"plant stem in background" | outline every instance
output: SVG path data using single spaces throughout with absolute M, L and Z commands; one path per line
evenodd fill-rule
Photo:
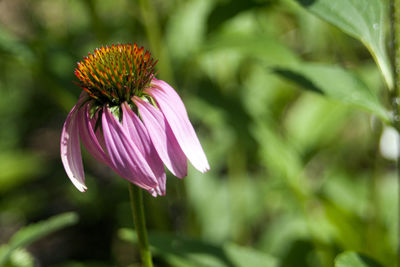
M 396 130 L 399 135 L 400 133 L 400 121 L 399 100 L 400 78 L 400 0 L 391 0 L 390 5 L 390 13 L 391 35 L 391 45 L 392 49 L 391 54 L 393 70 L 394 80 L 394 87 L 390 94 L 391 101 L 393 110 L 393 118 L 392 123 Z M 398 148 L 397 165 L 398 187 L 398 233 L 397 262 L 397 266 L 400 267 L 400 143 L 397 144 Z
M 130 201 L 131 207 L 135 228 L 137 233 L 140 253 L 141 258 L 142 262 L 142 266 L 147 267 L 153 267 L 152 259 L 148 241 L 145 219 L 143 201 L 142 189 L 135 185 L 129 182 L 129 187 Z
M 166 50 L 166 45 L 164 44 L 159 23 L 157 17 L 156 8 L 152 5 L 151 0 L 139 0 L 140 10 L 143 19 L 147 37 L 150 44 L 151 49 L 155 55 L 159 60 L 158 65 L 161 78 L 167 81 L 171 84 L 174 85 L 173 77 L 172 73 L 170 60 L 168 54 Z

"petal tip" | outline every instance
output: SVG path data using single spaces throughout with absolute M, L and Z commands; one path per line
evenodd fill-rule
M 210 169 L 210 167 L 208 166 L 199 171 L 202 173 L 205 173 L 209 171 Z
M 152 188 L 149 190 L 148 191 L 153 197 L 164 196 L 166 195 L 166 191 L 164 188 L 164 190 L 159 186 Z
M 74 186 L 81 192 L 86 192 L 87 188 L 87 186 L 79 181 L 77 181 L 79 180 L 73 177 L 70 177 L 70 179 Z

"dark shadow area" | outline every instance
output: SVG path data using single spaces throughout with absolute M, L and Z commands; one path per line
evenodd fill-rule
M 279 68 L 274 68 L 273 72 L 286 79 L 297 84 L 301 85 L 304 89 L 312 91 L 320 94 L 324 94 L 324 92 L 320 89 L 311 81 L 302 75 L 293 71 L 287 69 Z
M 213 30 L 217 28 L 224 22 L 228 20 L 236 15 L 241 12 L 254 8 L 258 8 L 267 6 L 278 1 L 271 0 L 264 2 L 256 1 L 254 0 L 250 1 L 234 0 L 232 1 L 224 1 L 220 2 L 218 6 L 212 11 L 208 19 L 208 32 L 212 32 Z
M 317 0 L 296 0 L 298 3 L 306 7 L 308 7 L 314 4 Z
M 311 267 L 311 265 L 308 259 L 313 250 L 313 246 L 309 241 L 305 240 L 296 240 L 289 249 L 280 266 L 283 267 Z
M 382 267 L 382 265 L 376 261 L 362 254 L 358 254 L 359 258 L 362 263 L 365 263 L 366 266 L 371 267 Z

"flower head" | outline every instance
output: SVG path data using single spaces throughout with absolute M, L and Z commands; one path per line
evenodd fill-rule
M 187 175 L 187 158 L 200 172 L 206 172 L 209 168 L 209 164 L 194 130 L 188 118 L 184 104 L 173 88 L 165 82 L 154 77 L 154 68 L 157 62 L 151 58 L 151 54 L 135 44 L 118 44 L 97 49 L 78 63 L 75 73 L 79 80 L 78 84 L 83 90 L 77 104 L 72 108 L 65 121 L 61 137 L 61 156 L 64 167 L 72 183 L 83 193 L 86 189 L 80 146 L 80 140 L 94 158 L 100 162 L 107 165 L 122 177 L 150 192 L 153 196 L 164 195 L 166 191 L 166 176 L 163 164 L 177 177 L 182 178 Z

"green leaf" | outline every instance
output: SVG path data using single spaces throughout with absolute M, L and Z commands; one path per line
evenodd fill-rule
M 340 254 L 336 257 L 335 262 L 335 267 L 382 267 L 382 265 L 378 263 L 374 260 L 363 255 L 362 254 L 350 251 L 348 251 Z
M 315 94 L 303 94 L 293 103 L 288 111 L 284 124 L 287 131 L 288 140 L 302 153 L 331 144 L 337 137 L 339 132 L 343 130 L 343 126 L 348 122 L 350 107 L 343 105 L 338 105 L 334 101 L 330 101 Z
M 312 63 L 303 63 L 301 64 L 283 68 L 275 68 L 274 70 L 276 74 L 298 84 L 308 90 L 325 95 L 330 98 L 338 101 L 356 106 L 372 113 L 376 115 L 384 121 L 389 121 L 389 114 L 381 104 L 377 95 L 356 75 L 337 66 Z
M 298 61 L 298 56 L 291 50 L 283 44 L 279 42 L 276 38 L 267 34 L 262 35 L 249 33 L 235 32 L 222 32 L 209 40 L 203 48 L 205 52 L 214 51 L 234 51 L 241 55 L 244 55 L 254 59 L 261 60 L 264 64 L 285 65 L 299 62 Z
M 155 254 L 159 255 L 167 261 L 172 266 L 180 267 L 207 266 L 213 266 L 217 267 L 232 266 L 240 267 L 250 266 L 277 267 L 279 262 L 273 257 L 260 251 L 255 250 L 247 247 L 243 247 L 233 244 L 227 244 L 223 248 L 203 241 L 180 237 L 166 233 L 153 233 L 148 234 L 151 248 Z M 118 234 L 120 238 L 128 242 L 137 243 L 137 233 L 130 229 L 120 229 Z
M 233 244 L 227 244 L 224 248 L 228 256 L 235 264 L 235 266 L 240 267 L 252 266 L 255 267 L 275 267 L 279 266 L 278 260 L 269 255 L 248 247 L 243 247 Z
M 45 165 L 43 161 L 38 155 L 33 153 L 29 151 L 15 151 L 4 151 L 0 152 L 0 193 L 4 193 L 13 188 L 21 185 L 31 179 L 35 178 L 40 174 L 46 169 Z M 19 167 L 23 165 L 23 168 Z
M 166 30 L 166 37 L 172 57 L 176 60 L 181 60 L 191 56 L 193 52 L 197 50 L 202 43 L 205 36 L 207 23 L 207 17 L 211 9 L 214 4 L 213 1 L 207 0 L 190 0 L 185 2 L 181 5 L 178 5 L 172 16 L 170 18 Z M 185 42 L 182 42 L 182 36 L 185 36 Z
M 367 47 L 377 63 L 382 73 L 389 88 L 393 88 L 393 80 L 390 63 L 385 46 L 385 9 L 381 0 L 300 0 L 295 0 L 308 10 L 323 19 L 334 25 L 343 31 L 358 39 Z
M 16 249 L 18 250 L 14 250 L 12 254 L 10 255 L 10 259 L 8 264 L 4 267 L 33 267 L 35 266 L 35 262 L 34 258 L 27 250 L 23 249 Z
M 182 267 L 197 266 L 213 266 L 217 267 L 230 266 L 234 266 L 232 262 L 227 257 L 222 248 L 208 243 L 196 240 L 192 240 L 165 233 L 153 233 L 149 233 L 149 241 L 151 249 L 156 255 L 159 255 L 167 261 L 172 266 Z M 121 229 L 118 234 L 119 234 L 120 238 L 128 242 L 137 243 L 137 237 L 136 232 L 130 229 Z
M 14 251 L 20 248 L 22 248 L 51 233 L 67 226 L 75 224 L 78 220 L 78 217 L 75 213 L 69 212 L 54 216 L 49 219 L 37 223 L 31 224 L 21 229 L 13 235 L 8 244 L 5 245 L 0 248 L 0 266 L 6 263 Z

